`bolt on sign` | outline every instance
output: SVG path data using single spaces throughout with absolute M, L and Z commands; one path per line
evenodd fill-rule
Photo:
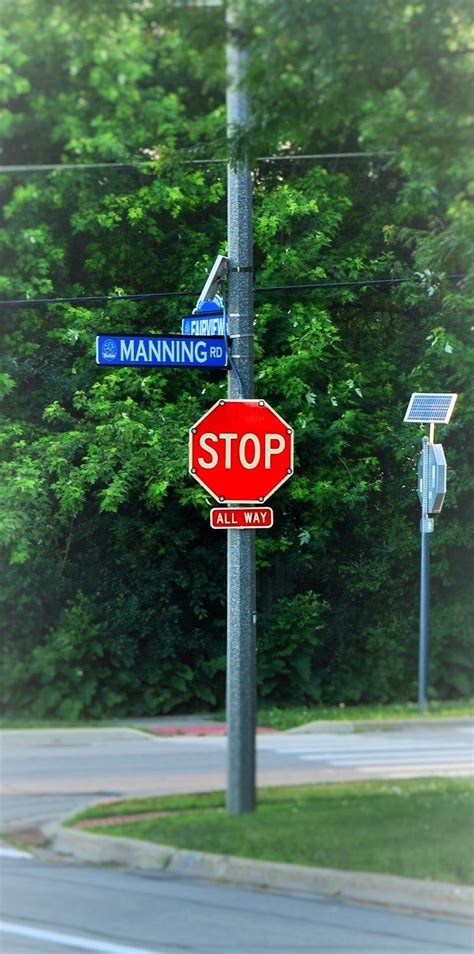
M 191 475 L 220 503 L 261 504 L 282 485 L 293 473 L 293 430 L 264 400 L 228 400 L 219 401 L 202 416 L 190 430 L 189 453 L 189 467 Z

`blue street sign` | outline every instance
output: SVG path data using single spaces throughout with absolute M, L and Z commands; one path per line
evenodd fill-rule
M 223 336 L 227 334 L 226 321 L 222 300 L 217 295 L 215 300 L 208 299 L 201 302 L 196 308 L 191 316 L 187 316 L 182 319 L 182 333 L 189 335 L 211 336 L 216 335 Z
M 193 314 L 182 319 L 182 333 L 186 335 L 211 336 L 215 335 L 222 336 L 226 335 L 226 317 L 220 309 L 217 313 L 206 313 L 204 317 L 200 314 Z
M 96 362 L 100 365 L 128 366 L 226 368 L 228 361 L 226 337 L 186 336 L 126 336 L 98 335 L 96 339 Z

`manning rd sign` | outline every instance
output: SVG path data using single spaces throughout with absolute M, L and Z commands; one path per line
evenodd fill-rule
M 99 335 L 96 339 L 96 362 L 100 365 L 167 367 L 226 367 L 228 359 L 226 338 L 188 335 L 160 336 L 115 336 Z

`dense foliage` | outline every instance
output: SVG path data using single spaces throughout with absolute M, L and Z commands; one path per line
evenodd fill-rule
M 453 423 L 437 431 L 449 461 L 449 492 L 432 540 L 432 608 L 431 692 L 445 698 L 472 691 L 468 646 L 471 626 L 472 482 L 469 472 L 472 412 L 472 276 L 468 271 L 473 212 L 469 194 L 467 77 L 473 44 L 464 0 L 317 1 L 255 0 L 244 35 L 251 52 L 250 89 L 254 116 L 248 139 L 254 167 L 256 286 L 407 277 L 399 284 L 256 293 L 256 391 L 295 425 L 297 475 L 274 497 L 275 527 L 258 538 L 258 676 L 261 695 L 282 701 L 364 702 L 414 698 L 416 684 L 419 537 L 415 474 L 423 430 L 401 424 L 412 390 L 460 391 Z M 2 306 L 1 538 L 4 560 L 0 601 L 4 632 L 4 701 L 9 711 L 69 717 L 158 712 L 223 703 L 225 656 L 225 540 L 208 528 L 209 497 L 187 475 L 187 429 L 226 389 L 223 373 L 96 368 L 93 337 L 99 332 L 174 333 L 196 300 L 190 298 L 102 304 L 79 302 L 20 308 Z M 0 81 L 2 164 L 135 162 L 133 167 L 0 174 L 3 211 L 0 233 L 3 299 L 199 290 L 217 253 L 226 253 L 226 164 L 194 162 L 225 157 L 225 32 L 222 9 L 126 0 L 4 0 Z M 290 154 L 369 152 L 365 158 L 287 159 Z

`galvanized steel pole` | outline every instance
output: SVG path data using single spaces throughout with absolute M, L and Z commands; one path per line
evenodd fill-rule
M 227 806 L 229 813 L 236 815 L 255 810 L 256 647 L 255 531 L 228 529 L 227 534 L 228 572 L 227 579 L 227 699 L 228 745 Z M 254 393 L 253 328 L 253 245 L 252 222 L 252 181 L 247 157 L 240 155 L 228 164 L 228 313 L 233 365 L 228 375 L 228 398 L 252 398 Z M 245 0 L 229 0 L 227 7 L 227 131 L 229 141 L 246 133 L 250 117 L 248 97 L 241 85 L 246 72 L 248 54 L 245 49 L 242 27 L 246 5 Z
M 420 525 L 421 539 L 420 595 L 419 648 L 418 708 L 421 714 L 426 710 L 427 698 L 426 699 L 427 687 L 429 640 L 430 585 L 430 534 L 432 530 L 432 523 L 428 515 L 428 480 L 429 458 L 429 441 L 427 437 L 422 438 L 422 513 Z

